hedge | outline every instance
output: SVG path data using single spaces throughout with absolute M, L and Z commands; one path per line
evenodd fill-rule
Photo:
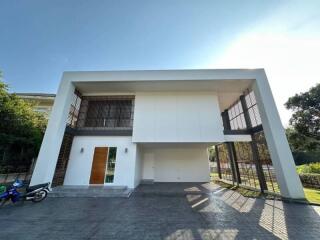
M 320 174 L 320 162 L 316 163 L 313 163 L 301 165 L 296 167 L 297 168 L 297 172 L 300 174 L 304 174 L 308 173 L 309 175 L 309 173 L 314 174 Z
M 316 162 L 320 162 L 320 151 L 315 151 L 311 152 L 292 152 L 293 154 L 294 160 L 296 165 L 300 165 L 305 164 Z
M 320 189 L 320 174 L 310 173 L 300 173 L 299 176 L 304 187 L 308 187 Z

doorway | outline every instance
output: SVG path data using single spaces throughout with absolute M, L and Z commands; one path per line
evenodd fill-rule
M 115 168 L 116 160 L 116 156 L 117 148 L 115 147 L 95 147 L 90 178 L 90 184 L 98 184 L 113 183 L 114 179 Z

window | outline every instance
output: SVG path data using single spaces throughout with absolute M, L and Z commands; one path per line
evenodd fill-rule
M 70 107 L 67 123 L 70 127 L 75 127 L 78 118 L 79 112 L 81 101 L 80 93 L 76 90 L 74 93 L 73 98 L 73 100 Z
M 115 166 L 116 162 L 116 156 L 117 148 L 115 147 L 110 147 L 108 152 L 108 156 L 107 161 L 106 168 L 105 183 L 113 183 L 114 179 Z
M 261 118 L 253 91 L 251 91 L 245 95 L 245 103 L 247 108 L 246 112 L 244 114 L 244 110 L 242 104 L 240 100 L 235 103 L 228 109 L 228 113 L 230 124 L 231 131 L 232 130 L 239 130 L 246 129 L 248 128 L 247 123 L 245 118 L 245 114 L 247 112 L 250 120 L 250 124 L 252 128 L 258 126 L 262 124 Z
M 132 97 L 131 98 L 125 97 L 117 96 L 115 97 L 89 98 L 83 99 L 83 104 L 81 105 L 78 124 L 77 123 L 77 127 L 82 128 L 132 128 L 133 120 L 133 115 L 134 101 Z
M 238 101 L 232 106 L 228 109 L 228 113 L 230 121 L 231 130 L 247 129 L 245 128 L 247 128 L 244 115 L 242 106 L 240 101 Z
M 260 115 L 256 101 L 255 95 L 254 94 L 252 90 L 251 92 L 246 95 L 245 98 L 246 103 L 248 110 L 249 118 L 250 116 L 251 127 L 255 127 L 262 124 L 262 123 Z

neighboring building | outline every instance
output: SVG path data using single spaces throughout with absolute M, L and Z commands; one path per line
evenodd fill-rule
M 33 102 L 35 104 L 34 109 L 34 110 L 38 112 L 45 113 L 46 117 L 50 118 L 49 117 L 51 113 L 54 101 L 55 95 L 55 94 L 34 93 L 33 93 L 16 93 L 16 95 L 23 99 L 27 101 Z
M 205 182 L 210 180 L 210 174 L 207 150 L 209 146 L 216 145 L 219 173 L 220 177 L 244 184 L 250 183 L 251 169 L 253 176 L 258 178 L 258 186 L 264 191 L 271 191 L 270 182 L 274 188 L 275 181 L 280 187 L 282 196 L 290 198 L 303 198 L 304 194 L 301 183 L 297 174 L 292 156 L 265 73 L 263 69 L 241 70 L 177 70 L 143 71 L 67 72 L 63 75 L 32 178 L 31 185 L 51 181 L 53 186 L 62 185 L 81 185 L 100 184 L 136 188 L 142 181 L 157 182 Z M 245 149 L 251 156 L 242 153 Z M 264 135 L 267 143 L 263 142 Z

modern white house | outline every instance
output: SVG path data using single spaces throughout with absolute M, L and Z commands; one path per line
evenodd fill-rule
M 81 186 L 97 185 L 136 187 L 142 182 L 206 182 L 211 180 L 207 147 L 216 146 L 219 176 L 231 181 L 245 184 L 250 182 L 249 168 L 253 169 L 262 190 L 271 191 L 270 184 L 279 186 L 282 196 L 290 198 L 304 198 L 301 182 L 296 172 L 293 159 L 268 82 L 264 69 L 225 69 L 221 70 L 208 69 L 204 70 L 158 70 L 134 71 L 64 72 L 57 94 L 30 185 L 51 181 L 53 187 L 58 185 Z M 268 155 L 263 155 L 261 146 L 256 138 L 257 133 L 265 138 Z M 251 159 L 241 153 L 242 147 L 249 147 Z M 268 164 L 265 156 L 271 159 Z M 227 146 L 221 150 L 219 146 Z

